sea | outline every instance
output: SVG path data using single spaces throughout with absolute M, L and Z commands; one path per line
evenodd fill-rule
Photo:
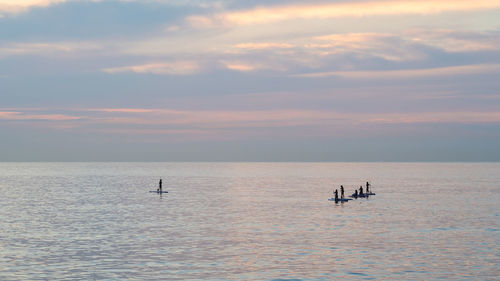
M 0 163 L 0 280 L 426 280 L 500 280 L 500 163 L 142 163 Z M 365 187 L 368 180 L 375 195 L 342 203 L 329 201 L 334 190 L 343 185 L 348 196 L 361 186 Z M 157 189 L 161 177 L 166 194 L 150 193 Z

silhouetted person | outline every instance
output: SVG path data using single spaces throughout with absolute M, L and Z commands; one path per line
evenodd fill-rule
M 370 193 L 369 189 L 370 185 L 369 182 L 366 182 L 366 192 L 367 194 Z
M 363 187 L 361 185 L 359 191 L 359 196 L 363 196 L 364 195 L 363 191 Z
M 335 195 L 335 200 L 337 203 L 338 199 L 338 190 L 336 189 L 334 193 Z
M 342 184 L 340 187 L 341 194 L 341 198 L 344 198 L 344 188 Z
M 359 197 L 358 196 L 358 190 L 355 190 L 355 194 L 354 192 L 353 196 L 355 198 Z
M 162 179 L 160 179 L 159 182 L 159 187 L 158 192 L 160 192 L 161 194 L 162 190 Z

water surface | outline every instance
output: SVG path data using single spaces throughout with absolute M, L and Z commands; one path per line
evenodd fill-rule
M 0 163 L 0 280 L 53 280 L 76 279 L 93 280 L 112 279 L 135 280 L 181 279 L 226 280 L 331 280 L 345 278 L 360 280 L 498 280 L 500 259 L 500 163 Z M 329 201 L 333 190 L 343 184 L 348 195 L 367 180 L 371 182 L 376 196 L 340 204 Z M 155 189 L 160 176 L 168 193 L 161 196 L 147 191 Z

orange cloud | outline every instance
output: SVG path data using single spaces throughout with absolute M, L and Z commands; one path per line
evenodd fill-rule
M 33 43 L 22 43 L 8 44 L 0 48 L 0 57 L 4 56 L 17 55 L 33 54 L 40 55 L 55 55 L 59 56 L 62 52 L 64 54 L 78 52 L 100 50 L 99 44 L 90 42 L 55 42 L 51 43 L 43 42 L 35 42 Z
M 344 17 L 358 17 L 379 15 L 432 14 L 447 12 L 484 10 L 500 8 L 500 1 L 496 0 L 478 0 L 474 1 L 466 0 L 428 0 L 410 1 L 375 1 L 322 4 L 284 5 L 280 6 L 262 7 L 248 10 L 229 12 L 219 14 L 212 18 L 196 16 L 196 22 L 203 23 L 198 26 L 213 26 L 215 22 L 221 22 L 230 25 L 236 24 L 242 25 L 268 23 L 293 19 L 322 19 Z
M 347 53 L 356 54 L 360 56 L 373 57 L 379 57 L 393 61 L 404 61 L 415 60 L 420 58 L 424 55 L 410 46 L 404 41 L 394 35 L 383 33 L 341 33 L 339 34 L 332 34 L 314 37 L 311 43 L 306 44 L 304 48 L 313 49 L 318 49 L 322 50 L 321 55 L 331 55 Z M 394 40 L 398 40 L 399 44 L 394 44 Z
M 262 43 L 242 43 L 234 45 L 235 48 L 245 49 L 258 50 L 266 49 L 281 48 L 285 49 L 295 47 L 291 44 L 283 43 L 264 42 Z
M 164 75 L 189 75 L 198 73 L 201 69 L 201 66 L 197 62 L 191 61 L 177 61 L 173 62 L 162 62 L 146 64 L 120 67 L 106 68 L 101 71 L 112 74 L 130 72 L 146 74 L 145 73 Z
M 367 71 L 338 71 L 314 73 L 295 75 L 297 77 L 303 77 L 316 78 L 332 76 L 337 76 L 350 79 L 386 79 L 409 78 L 434 77 L 439 76 L 446 76 L 465 75 L 487 73 L 500 73 L 500 64 L 479 64 L 475 65 L 457 66 L 448 67 L 421 69 L 395 70 Z
M 228 69 L 233 70 L 245 72 L 249 71 L 253 71 L 259 68 L 257 67 L 249 64 L 237 63 L 233 63 L 227 62 L 229 63 L 225 63 L 225 65 Z
M 0 16 L 2 12 L 13 13 L 17 13 L 25 11 L 30 8 L 35 7 L 41 7 L 59 3 L 66 2 L 66 0 L 0 0 Z
M 342 44 L 353 43 L 357 45 L 372 41 L 376 39 L 380 40 L 391 36 L 393 35 L 382 33 L 340 33 L 338 34 L 330 34 L 321 36 L 317 36 L 313 39 L 329 42 L 331 45 Z
M 497 33 L 475 32 L 463 32 L 447 29 L 436 29 L 432 30 L 424 29 L 413 29 L 407 31 L 402 34 L 402 37 L 409 41 L 442 49 L 448 52 L 467 52 L 490 51 L 500 50 L 500 35 Z
M 259 70 L 264 69 L 280 71 L 282 71 L 286 70 L 285 67 L 271 63 L 267 62 L 258 62 L 254 61 L 250 62 L 244 61 L 222 61 L 222 64 L 228 69 L 243 72 L 247 72 Z

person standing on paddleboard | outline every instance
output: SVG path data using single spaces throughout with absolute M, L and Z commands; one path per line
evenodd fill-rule
M 369 188 L 371 186 L 367 180 L 366 185 L 366 193 L 369 194 L 370 193 Z
M 336 189 L 334 193 L 335 195 L 335 202 L 338 202 L 338 190 Z
M 344 188 L 342 184 L 340 187 L 341 195 L 342 200 L 344 197 Z
M 162 179 L 160 179 L 159 182 L 159 188 L 158 190 L 161 194 L 162 190 Z

